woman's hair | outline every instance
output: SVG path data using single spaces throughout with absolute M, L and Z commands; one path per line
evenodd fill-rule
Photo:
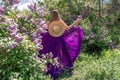
M 51 19 L 50 19 L 49 23 L 51 23 L 53 21 L 57 21 L 61 20 L 60 14 L 59 14 L 58 10 L 53 10 Z
M 50 20 L 47 24 L 49 27 L 49 24 L 53 21 L 62 21 L 65 26 L 67 26 L 63 20 L 62 20 L 58 11 L 59 10 L 53 10 L 52 15 Z

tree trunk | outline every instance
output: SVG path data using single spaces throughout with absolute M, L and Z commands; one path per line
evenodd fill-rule
M 119 6 L 120 8 L 120 1 L 118 0 L 112 0 L 112 8 L 114 12 L 118 12 L 120 10 Z
M 101 17 L 101 0 L 99 0 L 99 17 Z

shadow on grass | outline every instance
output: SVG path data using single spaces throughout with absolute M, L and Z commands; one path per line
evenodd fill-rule
M 52 80 L 61 80 L 62 79 L 71 77 L 73 74 L 73 69 L 71 69 L 64 71 L 64 72 L 54 79 Z

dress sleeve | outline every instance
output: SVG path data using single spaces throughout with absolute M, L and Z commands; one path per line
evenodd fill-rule
M 75 26 L 77 27 L 72 27 L 69 31 L 68 30 L 64 36 L 64 40 L 66 48 L 67 48 L 67 52 L 68 52 L 72 62 L 74 62 L 76 59 L 79 53 L 80 53 L 81 47 L 83 36 L 83 30 L 79 27 L 81 26 Z

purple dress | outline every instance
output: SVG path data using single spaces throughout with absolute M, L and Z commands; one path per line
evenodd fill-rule
M 80 52 L 81 45 L 83 37 L 83 31 L 80 26 L 76 26 L 72 27 L 70 30 L 66 30 L 62 36 L 58 37 L 52 37 L 48 32 L 41 35 L 43 36 L 42 40 L 43 50 L 40 50 L 38 56 L 39 57 L 42 55 L 40 54 L 44 54 L 52 52 L 53 56 L 53 58 L 58 57 L 58 62 L 61 66 L 62 64 L 62 68 L 54 66 L 53 65 L 48 63 L 47 66 L 50 69 L 47 72 L 47 74 L 50 74 L 52 78 L 54 78 L 59 74 L 63 72 L 65 68 L 66 69 L 70 68 L 74 65 L 73 64 L 77 57 Z

